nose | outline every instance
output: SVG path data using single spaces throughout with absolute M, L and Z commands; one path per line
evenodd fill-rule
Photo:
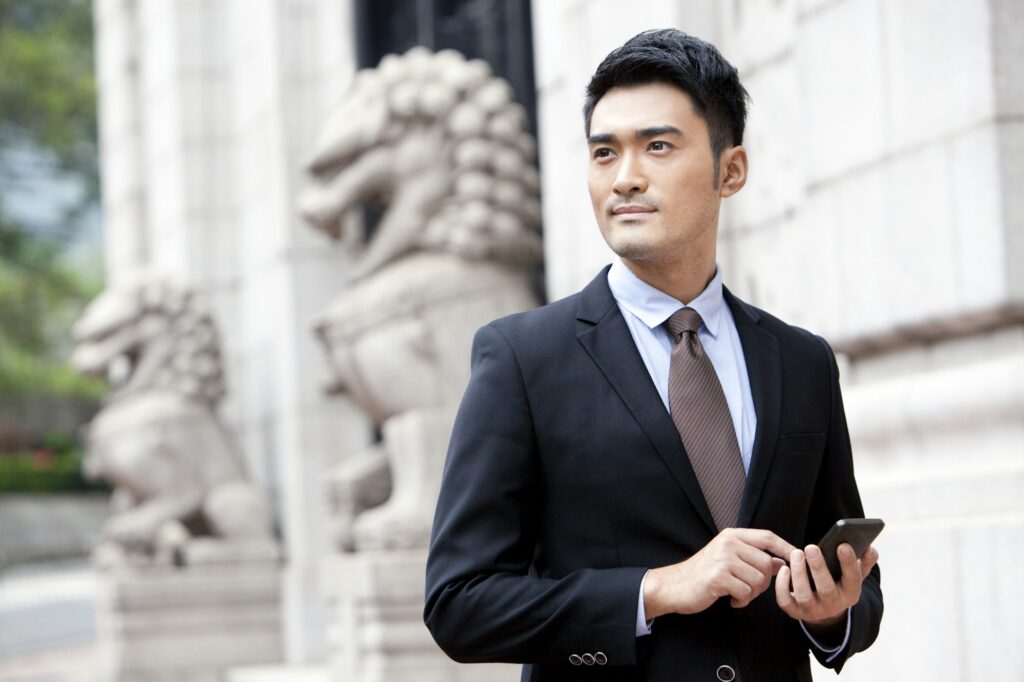
M 624 153 L 621 158 L 612 188 L 617 195 L 625 196 L 644 193 L 647 189 L 647 179 L 640 160 L 634 154 Z

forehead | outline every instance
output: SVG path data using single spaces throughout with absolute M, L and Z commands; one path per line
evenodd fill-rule
M 590 135 L 631 133 L 636 130 L 654 126 L 673 125 L 684 131 L 705 127 L 703 120 L 695 111 L 690 96 L 679 88 L 667 83 L 652 83 L 640 85 L 611 88 L 596 104 L 591 118 Z

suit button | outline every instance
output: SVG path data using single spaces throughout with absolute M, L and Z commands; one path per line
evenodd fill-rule
M 571 654 L 569 657 L 569 661 L 573 666 L 578 666 L 582 664 L 583 660 L 578 654 Z
M 733 682 L 736 678 L 736 672 L 730 665 L 720 665 L 716 671 L 716 677 L 721 682 Z
M 607 656 L 602 652 L 598 651 L 594 655 L 595 662 L 599 665 L 605 665 L 608 660 Z
M 586 653 L 582 655 L 582 662 L 586 665 L 591 666 L 589 665 L 594 665 L 595 661 L 595 657 L 590 653 Z

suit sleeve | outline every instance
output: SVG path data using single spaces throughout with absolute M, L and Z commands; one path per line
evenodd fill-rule
M 542 540 L 544 486 L 528 398 L 520 367 L 506 337 L 491 324 L 477 331 L 473 345 L 471 378 L 457 415 L 446 460 L 427 563 L 425 622 L 438 644 L 452 658 L 461 662 L 492 662 L 566 664 L 570 654 L 604 652 L 609 665 L 630 665 L 636 663 L 636 632 L 637 596 L 646 568 L 583 569 L 558 578 L 537 576 L 531 566 Z
M 830 376 L 830 404 L 829 427 L 822 465 L 818 478 L 806 539 L 807 544 L 818 542 L 835 521 L 842 518 L 863 518 L 864 514 L 854 474 L 851 446 L 840 388 L 838 368 L 833 351 L 823 339 L 819 339 L 827 354 Z M 811 651 L 823 666 L 840 671 L 849 657 L 868 648 L 877 637 L 883 612 L 883 603 L 880 582 L 880 571 L 877 565 L 863 582 L 860 599 L 852 608 L 850 615 L 850 635 L 845 647 L 837 655 L 824 652 L 812 646 Z

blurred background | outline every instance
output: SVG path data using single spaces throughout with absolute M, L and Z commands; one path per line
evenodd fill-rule
M 746 140 L 751 169 L 746 189 L 724 205 L 718 254 L 726 283 L 738 296 L 826 337 L 840 355 L 844 396 L 865 512 L 888 522 L 879 541 L 886 612 L 878 642 L 844 668 L 844 679 L 1024 680 L 1024 582 L 1024 217 L 1024 6 L 1016 0 L 551 0 L 0 0 L 0 680 L 514 679 L 509 671 L 438 672 L 415 607 L 423 574 L 380 571 L 380 566 L 415 566 L 422 541 L 394 541 L 364 552 L 378 536 L 397 537 L 396 525 L 352 525 L 362 509 L 417 488 L 429 507 L 432 474 L 385 478 L 396 462 L 396 415 L 421 414 L 393 396 L 441 382 L 458 394 L 468 365 L 468 337 L 444 341 L 430 315 L 445 316 L 406 267 L 424 253 L 425 280 L 458 289 L 466 262 L 516 273 L 518 307 L 574 294 L 612 258 L 595 226 L 585 186 L 587 156 L 580 111 L 586 82 L 604 55 L 643 29 L 673 26 L 713 42 L 737 68 L 752 97 Z M 233 576 L 259 565 L 260 587 L 218 603 L 222 576 L 196 578 L 219 607 L 166 613 L 194 564 L 184 539 L 205 536 L 187 523 L 154 526 L 141 562 L 120 573 L 92 555 L 104 543 L 133 546 L 109 519 L 168 490 L 189 498 L 181 465 L 153 484 L 158 459 L 141 458 L 140 473 L 110 466 L 109 442 L 131 442 L 133 451 L 157 452 L 164 441 L 93 437 L 141 381 L 143 358 L 185 318 L 218 329 L 203 357 L 217 359 L 215 372 L 187 359 L 162 386 L 192 397 L 229 438 L 243 479 L 263 496 L 276 555 L 231 550 Z M 361 330 L 388 328 L 368 318 L 374 309 L 422 321 L 415 341 L 429 369 L 413 388 L 397 386 L 381 341 Z M 101 347 L 128 329 L 147 339 L 97 365 L 110 383 L 70 366 L 76 349 Z M 223 643 L 221 612 L 258 603 L 251 639 Z M 432 174 L 450 180 L 431 204 L 401 201 L 403 185 Z M 454 161 L 431 166 L 421 131 L 440 131 Z M 236 652 L 189 672 L 178 664 L 205 647 Z M 408 431 L 425 458 L 438 458 L 434 426 Z M 381 63 L 416 46 L 464 55 L 430 67 L 427 51 Z M 155 311 L 166 312 L 163 332 L 136 332 Z M 82 475 L 86 452 L 101 452 L 99 476 Z M 498 317 L 500 292 L 488 295 L 478 314 Z M 117 425 L 133 429 L 154 419 L 149 408 Z M 463 161 L 491 169 L 461 183 Z M 374 149 L 394 150 L 399 162 L 382 169 Z M 146 594 L 147 627 L 127 594 Z M 339 300 L 366 312 L 356 321 L 339 313 Z M 407 605 L 377 623 L 382 602 Z M 439 253 L 455 258 L 455 271 L 428 260 Z M 128 661 L 131 648 L 148 651 L 145 662 Z M 194 639 L 152 634 L 178 628 Z M 215 458 L 202 448 L 194 469 Z M 102 293 L 109 306 L 85 310 Z M 459 308 L 452 319 L 477 319 Z

